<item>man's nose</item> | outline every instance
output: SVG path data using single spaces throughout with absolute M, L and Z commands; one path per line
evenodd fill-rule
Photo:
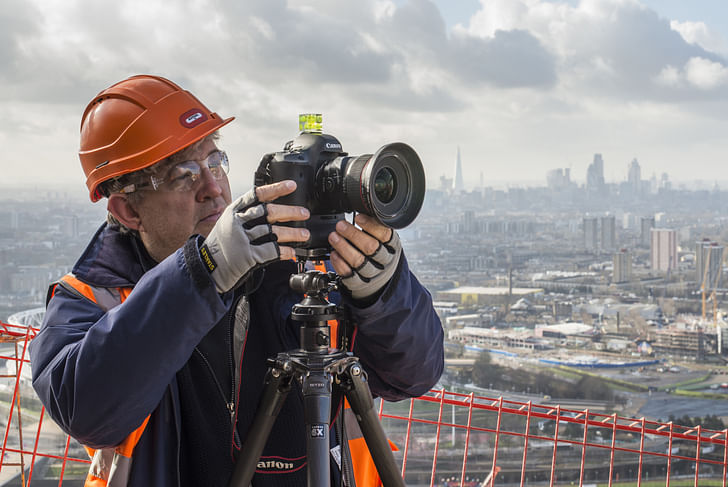
M 213 175 L 209 168 L 205 165 L 202 166 L 200 176 L 201 185 L 197 192 L 197 197 L 198 201 L 203 201 L 208 198 L 214 198 L 222 194 L 221 180 L 217 180 Z

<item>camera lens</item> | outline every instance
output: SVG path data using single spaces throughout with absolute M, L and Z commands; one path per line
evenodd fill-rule
M 344 183 L 345 211 L 358 211 L 374 217 L 384 224 L 397 229 L 407 226 L 415 219 L 421 208 L 425 193 L 425 176 L 423 167 L 419 157 L 411 147 L 403 143 L 392 143 L 382 147 L 373 155 L 355 156 L 345 163 L 342 157 L 338 160 L 345 168 Z
M 396 190 L 396 180 L 394 175 L 389 168 L 382 168 L 377 172 L 374 184 L 376 198 L 384 203 L 390 203 L 394 197 Z

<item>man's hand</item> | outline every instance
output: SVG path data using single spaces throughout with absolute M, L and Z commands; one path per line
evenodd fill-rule
M 308 210 L 302 207 L 267 203 L 295 191 L 296 185 L 294 181 L 288 180 L 255 188 L 239 198 L 226 208 L 200 248 L 200 255 L 216 286 L 217 291 L 221 293 L 226 292 L 244 282 L 251 272 L 259 267 L 279 259 L 294 258 L 295 254 L 292 247 L 278 245 L 279 243 L 296 242 L 305 242 L 309 237 L 309 231 L 305 229 L 274 225 L 274 223 L 305 220 L 309 218 Z
M 267 208 L 267 222 L 271 224 L 280 222 L 299 221 L 303 221 L 308 219 L 310 215 L 308 210 L 304 207 L 267 203 L 285 195 L 292 193 L 296 189 L 296 185 L 295 181 L 289 180 L 258 187 L 255 190 L 258 201 L 266 203 L 265 207 Z M 309 230 L 301 228 L 294 228 L 285 226 L 271 225 L 272 233 L 276 235 L 276 239 L 278 243 L 285 242 L 305 242 L 310 236 Z M 295 251 L 293 247 L 283 246 L 279 246 L 280 257 L 283 261 L 287 259 L 291 260 L 295 259 Z
M 373 296 L 387 284 L 396 270 L 401 253 L 401 245 L 398 235 L 393 229 L 381 224 L 372 217 L 362 214 L 356 214 L 355 223 L 360 226 L 361 230 L 346 221 L 339 221 L 336 226 L 336 231 L 329 234 L 328 240 L 333 249 L 330 259 L 335 271 L 342 276 L 342 284 L 350 291 L 353 298 L 361 300 Z

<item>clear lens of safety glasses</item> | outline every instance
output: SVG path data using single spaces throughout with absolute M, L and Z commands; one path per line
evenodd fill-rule
M 202 167 L 206 166 L 210 171 L 215 180 L 220 180 L 229 170 L 229 165 L 226 153 L 218 150 L 211 153 L 202 161 L 191 160 L 182 162 L 170 168 L 164 177 L 160 178 L 151 175 L 152 186 L 156 190 L 179 191 L 189 191 L 194 187 L 194 183 L 199 179 L 201 175 Z

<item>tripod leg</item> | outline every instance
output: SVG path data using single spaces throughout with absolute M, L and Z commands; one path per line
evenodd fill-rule
M 314 370 L 305 377 L 303 383 L 303 392 L 306 435 L 307 459 L 307 486 L 312 487 L 329 487 L 331 483 L 330 470 L 330 449 L 329 434 L 331 391 L 331 385 L 327 375 L 321 370 Z
M 267 373 L 262 397 L 251 427 L 248 432 L 231 478 L 230 487 L 249 487 L 257 465 L 270 433 L 282 406 L 291 388 L 291 375 L 273 367 Z
M 356 417 L 368 448 L 381 479 L 385 487 L 405 486 L 404 482 L 393 456 L 388 441 L 375 412 L 373 399 L 367 383 L 366 375 L 357 361 L 349 365 L 344 372 L 346 377 L 343 386 L 346 397 Z

